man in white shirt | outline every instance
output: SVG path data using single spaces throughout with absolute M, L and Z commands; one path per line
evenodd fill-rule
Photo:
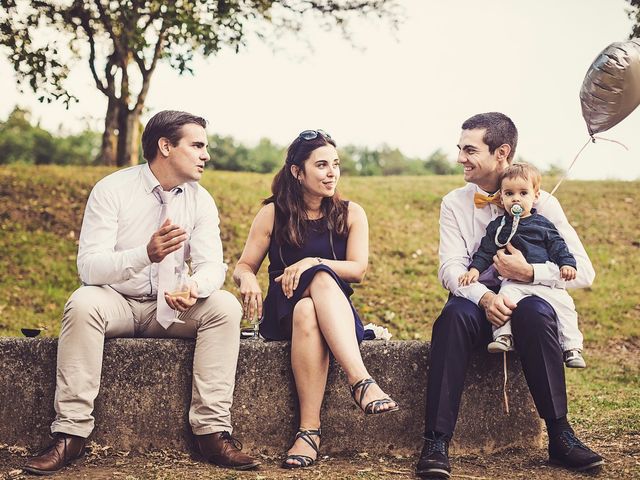
M 220 466 L 237 469 L 252 469 L 260 463 L 240 450 L 232 436 L 230 416 L 239 346 L 241 306 L 231 293 L 221 290 L 227 267 L 223 260 L 217 208 L 212 197 L 198 182 L 209 158 L 205 119 L 183 112 L 162 110 L 149 121 L 142 136 L 143 154 L 148 163 L 118 171 L 97 182 L 87 202 L 79 243 L 78 268 L 83 285 L 72 294 L 65 307 L 58 347 L 55 404 L 56 418 L 51 427 L 55 440 L 42 454 L 28 461 L 24 470 L 37 474 L 49 474 L 59 470 L 83 454 L 86 439 L 94 428 L 93 407 L 99 388 L 104 340 L 115 337 L 196 338 L 193 368 L 193 385 L 189 420 L 200 452 L 207 460 Z M 171 295 L 175 274 L 190 269 L 194 272 L 187 280 L 181 296 Z
M 443 198 L 440 215 L 439 279 L 451 295 L 433 327 L 427 394 L 425 443 L 415 472 L 423 478 L 450 478 L 448 447 L 457 419 L 467 365 L 471 353 L 478 348 L 484 349 L 491 340 L 492 325 L 500 326 L 510 319 L 515 343 L 527 382 L 539 415 L 545 420 L 549 437 L 549 456 L 551 462 L 576 470 L 592 469 L 602 464 L 603 459 L 577 439 L 567 420 L 567 402 L 562 351 L 558 339 L 555 311 L 547 302 L 536 296 L 526 297 L 516 305 L 511 299 L 497 293 L 499 285 L 497 274 L 515 281 L 553 286 L 561 282 L 558 265 L 550 263 L 529 265 L 521 252 L 509 245 L 495 256 L 493 266 L 480 276 L 479 282 L 464 286 L 458 286 L 458 278 L 465 273 L 490 221 L 504 213 L 495 195 L 498 191 L 500 174 L 513 160 L 517 143 L 517 130 L 511 119 L 500 113 L 493 112 L 475 115 L 463 123 L 459 145 L 458 163 L 463 166 L 466 185 L 451 192 Z M 590 286 L 595 275 L 590 261 L 576 233 L 567 220 L 558 201 L 542 191 L 536 209 L 556 226 L 577 261 L 577 278 L 566 284 L 569 289 Z

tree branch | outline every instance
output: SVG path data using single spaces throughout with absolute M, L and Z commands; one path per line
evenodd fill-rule
M 101 0 L 94 0 L 99 13 L 100 18 L 107 32 L 111 38 L 113 42 L 114 46 L 114 50 L 117 54 L 119 62 L 124 70 L 126 66 L 126 54 L 123 49 L 120 43 L 119 38 L 116 34 L 112 24 L 111 19 L 105 10 Z
M 149 89 L 151 76 L 156 67 L 158 59 L 160 58 L 165 37 L 166 29 L 164 20 L 163 20 L 155 47 L 152 62 L 148 70 L 143 70 L 141 66 L 143 81 L 142 86 L 136 103 L 135 110 L 141 112 Z M 144 62 L 142 62 L 143 68 L 144 66 Z
M 90 48 L 89 63 L 89 67 L 97 87 L 101 92 L 107 96 L 109 96 L 109 92 L 98 75 L 95 63 L 96 57 L 95 41 L 93 28 L 91 27 L 90 20 L 90 12 L 83 8 L 82 9 L 79 15 L 79 17 L 82 26 L 88 38 Z

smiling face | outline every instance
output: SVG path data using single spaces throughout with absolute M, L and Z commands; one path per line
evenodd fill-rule
M 181 127 L 181 138 L 174 147 L 166 138 L 160 139 L 161 149 L 167 153 L 167 168 L 166 173 L 172 178 L 173 182 L 177 185 L 187 182 L 199 181 L 203 173 L 205 164 L 210 158 L 208 151 L 208 146 L 206 132 L 202 126 L 195 124 L 187 124 Z
M 335 193 L 338 181 L 340 177 L 340 162 L 336 148 L 329 143 L 312 151 L 309 157 L 304 163 L 304 171 L 296 166 L 291 166 L 293 175 L 299 180 L 305 196 L 318 197 L 332 197 Z
M 458 145 L 459 151 L 457 162 L 463 166 L 464 170 L 464 180 L 477 185 L 486 192 L 493 193 L 498 189 L 499 178 L 503 170 L 508 166 L 508 162 L 507 158 L 511 148 L 506 144 L 499 147 L 491 154 L 489 150 L 489 146 L 484 142 L 484 136 L 487 129 L 479 129 L 462 130 Z
M 524 218 L 529 216 L 534 202 L 538 200 L 540 192 L 535 189 L 532 180 L 520 177 L 503 178 L 501 188 L 501 200 L 507 214 L 511 214 L 511 208 L 515 205 L 522 207 L 523 212 L 520 216 Z

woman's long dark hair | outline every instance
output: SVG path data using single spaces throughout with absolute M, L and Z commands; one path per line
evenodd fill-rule
M 310 140 L 305 140 L 299 137 L 292 142 L 288 149 L 285 164 L 274 178 L 271 189 L 273 194 L 263 201 L 264 205 L 274 202 L 275 210 L 275 218 L 273 235 L 279 244 L 301 248 L 306 240 L 308 219 L 302 187 L 297 179 L 291 173 L 291 165 L 296 165 L 304 173 L 304 164 L 314 150 L 326 145 L 336 146 L 335 140 L 318 133 L 317 138 Z M 347 217 L 348 210 L 346 202 L 342 201 L 337 191 L 332 197 L 322 198 L 320 210 L 326 220 L 329 230 L 340 236 L 347 236 L 348 232 Z

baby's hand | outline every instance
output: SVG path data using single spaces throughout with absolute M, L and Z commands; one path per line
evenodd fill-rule
M 560 267 L 560 275 L 563 280 L 568 281 L 573 280 L 576 278 L 577 272 L 575 268 L 571 266 L 567 265 Z
M 459 286 L 466 286 L 477 281 L 479 277 L 479 272 L 476 268 L 471 268 L 469 271 L 459 277 L 458 282 L 459 280 Z

